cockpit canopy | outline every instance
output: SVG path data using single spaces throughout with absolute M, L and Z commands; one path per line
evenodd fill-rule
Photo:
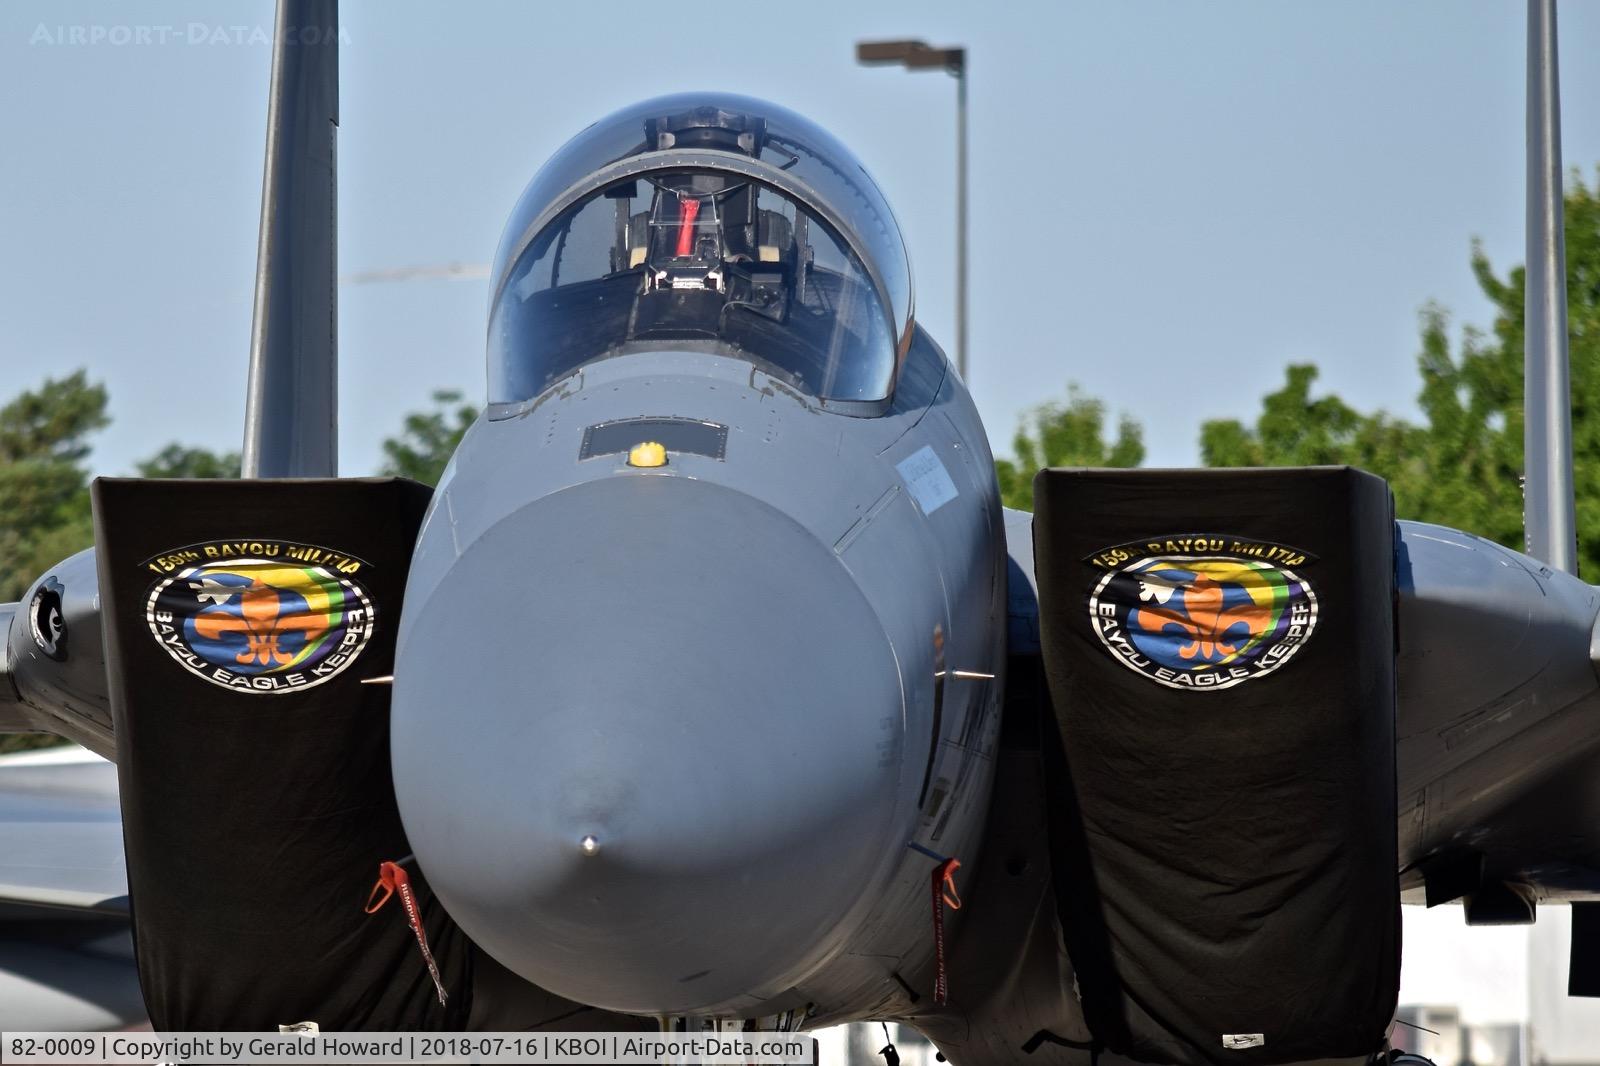
M 696 94 L 662 98 L 624 110 L 582 132 L 543 167 L 520 199 L 496 258 L 489 336 L 489 400 L 495 406 L 521 404 L 587 363 L 614 355 L 666 349 L 698 350 L 744 358 L 839 409 L 870 413 L 891 395 L 898 364 L 911 339 L 912 301 L 907 255 L 889 207 L 865 171 L 829 134 L 789 111 L 743 97 Z

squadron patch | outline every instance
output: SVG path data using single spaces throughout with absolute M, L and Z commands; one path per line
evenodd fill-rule
M 1189 691 L 1225 689 L 1268 673 L 1286 664 L 1315 632 L 1319 604 L 1311 584 L 1294 570 L 1316 562 L 1309 554 L 1280 544 L 1213 535 L 1184 535 L 1133 542 L 1107 548 L 1084 561 L 1103 571 L 1089 598 L 1090 626 L 1115 660 L 1161 685 Z
M 374 608 L 356 576 L 368 565 L 361 560 L 327 548 L 279 540 L 204 541 L 148 559 L 142 566 L 159 576 L 146 601 L 146 619 L 154 639 L 185 669 L 220 687 L 247 693 L 283 692 L 311 687 L 332 679 L 354 662 L 373 636 Z

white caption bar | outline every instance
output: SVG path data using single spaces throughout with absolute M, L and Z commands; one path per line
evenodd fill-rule
M 362 1033 L 307 1032 L 289 1033 L 207 1032 L 148 1033 L 5 1032 L 0 1033 L 0 1064 L 76 1064 L 80 1066 L 147 1066 L 151 1064 L 292 1062 L 369 1064 L 462 1063 L 610 1064 L 614 1066 L 720 1066 L 816 1064 L 816 1044 L 809 1035 L 785 1033 L 674 1033 L 530 1032 Z

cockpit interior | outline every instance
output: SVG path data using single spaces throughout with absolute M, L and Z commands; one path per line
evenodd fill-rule
M 848 211 L 837 211 L 795 163 L 821 158 L 800 139 L 783 142 L 764 119 L 712 106 L 651 118 L 643 122 L 644 139 L 624 157 L 628 172 L 605 184 L 556 197 L 498 276 L 490 323 L 491 403 L 514 404 L 529 400 L 590 362 L 616 355 L 667 349 L 694 350 L 745 359 L 821 401 L 883 401 L 890 395 L 907 330 L 896 316 L 908 319 L 909 295 L 897 301 L 881 271 L 869 266 L 878 245 L 903 264 L 904 251 L 891 218 L 860 190 L 864 171 L 852 187 L 837 179 L 851 170 L 835 161 L 819 171 L 849 198 Z M 871 219 L 873 232 L 852 232 L 851 217 Z M 600 160 L 594 171 L 600 175 L 620 161 Z

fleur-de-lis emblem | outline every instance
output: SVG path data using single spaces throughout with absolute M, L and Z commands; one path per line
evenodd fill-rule
M 253 579 L 248 588 L 232 590 L 239 596 L 239 610 L 237 614 L 211 607 L 200 612 L 193 620 L 194 631 L 201 638 L 218 642 L 231 633 L 245 637 L 246 647 L 235 656 L 235 661 L 242 665 L 281 666 L 294 662 L 297 650 L 284 650 L 279 643 L 290 634 L 299 634 L 303 647 L 328 631 L 328 617 L 323 613 L 289 607 L 280 591 Z M 200 595 L 201 600 L 212 594 L 209 590 Z
M 1168 627 L 1177 627 L 1178 633 L 1191 639 L 1177 650 L 1180 657 L 1186 660 L 1216 661 L 1237 653 L 1240 645 L 1265 631 L 1272 620 L 1272 609 L 1246 597 L 1245 602 L 1224 607 L 1225 589 L 1206 575 L 1200 574 L 1182 590 L 1181 603 L 1176 595 L 1161 599 L 1157 606 L 1136 608 L 1131 612 L 1130 622 L 1151 635 L 1171 631 Z M 1230 638 L 1230 632 L 1240 625 L 1245 627 L 1244 633 Z

